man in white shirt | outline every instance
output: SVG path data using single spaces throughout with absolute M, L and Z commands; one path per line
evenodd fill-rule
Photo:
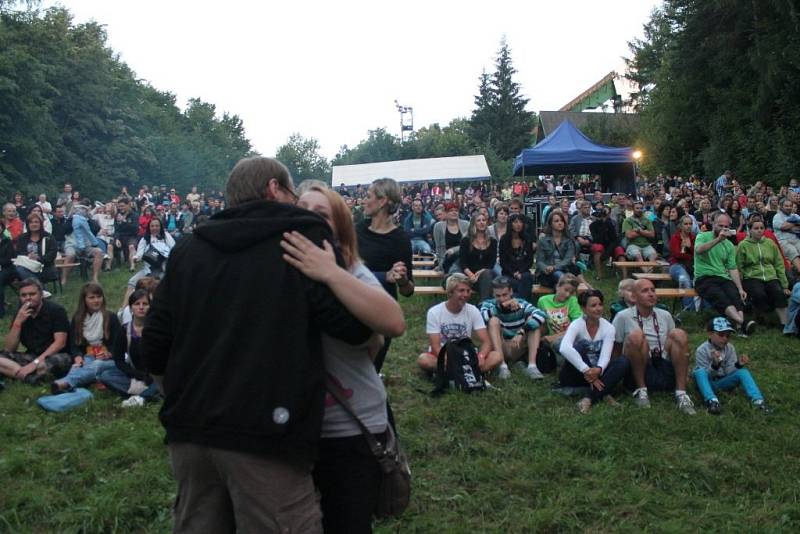
M 664 391 L 674 390 L 678 409 L 689 416 L 695 414 L 692 401 L 686 391 L 689 368 L 689 355 L 688 336 L 684 330 L 675 327 L 674 319 L 668 311 L 656 308 L 657 298 L 652 281 L 642 279 L 635 282 L 633 290 L 636 305 L 616 314 L 613 323 L 616 332 L 614 354 L 623 354 L 630 360 L 633 382 L 635 383 L 634 400 L 637 405 L 644 408 L 650 408 L 648 389 Z
M 773 218 L 772 224 L 775 234 L 778 239 L 784 254 L 798 271 L 800 271 L 800 222 L 796 216 L 793 216 L 795 206 L 792 200 L 787 197 L 782 200 L 780 209 Z
M 486 373 L 498 367 L 504 361 L 501 353 L 492 350 L 492 344 L 484 321 L 477 307 L 468 303 L 472 291 L 469 279 L 461 273 L 454 273 L 447 278 L 446 286 L 447 300 L 430 308 L 427 313 L 426 333 L 428 334 L 430 350 L 419 355 L 417 362 L 421 369 L 433 373 L 437 367 L 438 355 L 441 349 L 447 342 L 476 336 L 480 342 L 477 355 L 480 369 Z

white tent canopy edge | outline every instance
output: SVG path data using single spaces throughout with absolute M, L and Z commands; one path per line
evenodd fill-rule
M 419 182 L 470 181 L 489 180 L 491 176 L 484 156 L 480 155 L 403 160 L 351 165 L 338 165 L 332 167 L 332 185 L 336 187 L 342 184 L 346 186 L 367 185 L 376 179 L 386 177 L 391 178 L 400 183 Z

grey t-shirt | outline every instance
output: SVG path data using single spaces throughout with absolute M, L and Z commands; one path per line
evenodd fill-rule
M 371 432 L 376 434 L 384 432 L 387 426 L 386 393 L 382 382 L 376 371 L 372 361 L 369 357 L 366 344 L 354 346 L 324 334 L 322 338 L 323 356 L 326 370 L 340 386 L 357 416 Z M 334 438 L 360 435 L 361 431 L 356 422 L 338 403 L 331 395 L 326 393 L 325 406 L 321 437 L 326 438 Z M 382 290 L 382 286 L 371 272 L 360 262 L 356 262 L 349 271 L 363 282 Z
M 668 332 L 676 327 L 672 316 L 668 311 L 655 307 L 649 317 L 640 317 L 636 305 L 617 313 L 613 322 L 616 333 L 615 342 L 621 344 L 633 330 L 642 329 L 647 339 L 650 350 L 661 348 L 663 358 L 667 359 L 666 349 Z

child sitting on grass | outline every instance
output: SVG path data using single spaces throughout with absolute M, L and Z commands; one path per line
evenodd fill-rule
M 746 394 L 756 408 L 768 414 L 770 410 L 752 376 L 745 366 L 750 361 L 746 353 L 738 357 L 735 348 L 729 342 L 730 335 L 736 331 L 726 317 L 719 316 L 712 318 L 708 325 L 708 340 L 698 347 L 696 354 L 696 367 L 693 373 L 697 386 L 704 398 L 708 413 L 714 415 L 720 415 L 721 407 L 715 392 L 719 390 L 731 390 L 741 383 Z

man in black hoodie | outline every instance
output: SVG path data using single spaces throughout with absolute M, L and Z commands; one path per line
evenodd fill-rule
M 160 414 L 178 487 L 174 532 L 272 532 L 276 531 L 315 532 L 322 530 L 311 475 L 323 414 L 324 387 L 320 332 L 353 344 L 364 342 L 371 333 L 346 310 L 327 287 L 305 277 L 283 260 L 280 242 L 285 231 L 297 230 L 319 245 L 324 240 L 333 243 L 330 229 L 321 217 L 292 205 L 296 199 L 288 169 L 275 159 L 257 157 L 240 160 L 229 177 L 226 194 L 229 207 L 211 218 L 173 248 L 163 279 L 156 292 L 141 340 L 142 356 L 151 375 L 163 375 L 164 402 Z

